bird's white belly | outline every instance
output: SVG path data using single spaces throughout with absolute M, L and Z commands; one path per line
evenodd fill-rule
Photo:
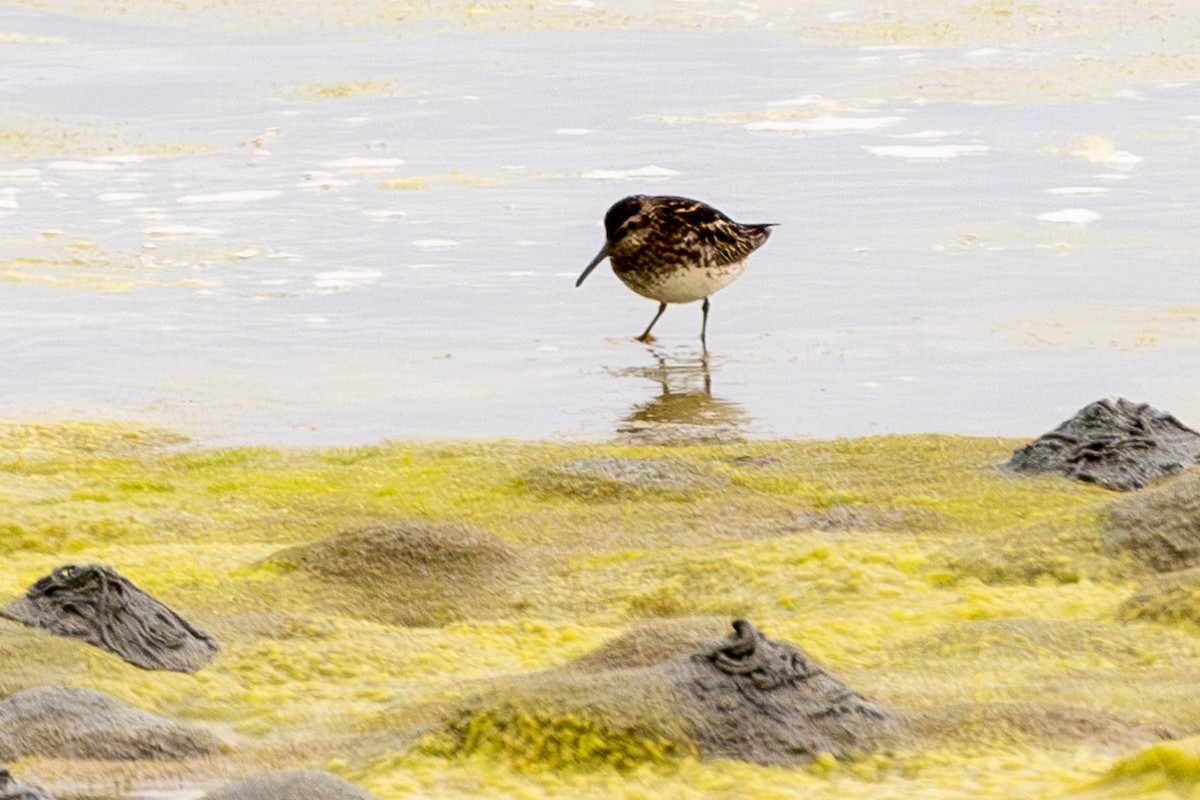
M 622 281 L 634 291 L 643 296 L 666 303 L 687 303 L 704 299 L 733 281 L 745 270 L 745 260 L 716 267 L 678 269 L 647 276 L 634 273 L 617 273 Z

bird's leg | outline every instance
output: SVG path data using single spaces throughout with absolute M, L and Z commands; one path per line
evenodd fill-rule
M 702 319 L 702 328 L 700 337 L 702 345 L 702 349 L 705 355 L 707 354 L 706 341 L 706 332 L 707 320 L 710 307 L 710 303 L 709 298 L 705 297 L 702 307 L 703 316 Z
M 644 332 L 640 336 L 636 337 L 637 341 L 644 342 L 649 342 L 653 340 L 650 334 L 652 328 L 667 308 L 667 302 L 661 302 L 658 311 Z

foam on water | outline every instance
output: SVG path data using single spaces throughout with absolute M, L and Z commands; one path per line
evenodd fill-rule
M 185 195 L 177 198 L 176 202 L 185 205 L 195 205 L 215 203 L 236 203 L 253 202 L 282 196 L 283 192 L 279 190 L 240 190 L 219 193 L 207 194 Z
M 424 239 L 412 241 L 413 246 L 419 249 L 427 251 L 444 251 L 454 249 L 461 245 L 457 241 L 445 239 Z
M 600 181 L 613 180 L 656 180 L 665 179 L 677 176 L 681 172 L 671 169 L 651 165 L 640 168 L 621 170 L 592 170 L 582 174 L 583 179 Z
M 379 170 L 388 170 L 404 164 L 404 160 L 396 158 L 349 157 L 322 162 L 320 166 L 329 169 L 374 171 Z
M 825 116 L 799 120 L 767 120 L 749 123 L 745 127 L 746 131 L 773 133 L 836 133 L 866 131 L 874 130 L 890 126 L 904 121 L 904 117 L 895 116 L 881 117 L 847 117 Z
M 110 171 L 119 169 L 121 165 L 117 163 L 98 161 L 63 160 L 47 163 L 47 168 L 59 171 L 70 172 L 87 172 Z
M 1109 155 L 1109 156 L 1103 163 L 1107 166 L 1118 169 L 1129 169 L 1144 160 L 1142 157 L 1127 151 L 1117 151 Z
M 963 131 L 955 130 L 925 130 L 916 132 L 901 134 L 889 134 L 889 138 L 906 139 L 940 139 L 952 136 L 961 135 Z
M 215 237 L 220 232 L 215 229 L 199 226 L 185 225 L 179 224 L 177 225 L 162 225 L 143 228 L 142 233 L 153 238 L 160 239 L 188 238 L 197 237 Z
M 925 146 L 909 145 L 862 146 L 864 150 L 874 155 L 887 158 L 900 158 L 910 160 L 943 160 L 970 155 L 978 155 L 988 152 L 991 148 L 985 145 L 973 144 L 946 144 Z
M 819 104 L 824 102 L 824 98 L 819 95 L 812 94 L 793 98 L 775 101 L 770 101 L 765 104 L 769 107 L 801 107 Z
M 1079 196 L 1100 195 L 1108 193 L 1110 189 L 1106 187 L 1097 187 L 1070 186 L 1066 187 L 1056 187 L 1047 189 L 1048 193 L 1056 195 L 1075 196 Z
M 130 792 L 126 796 L 134 800 L 197 800 L 206 794 L 205 789 L 177 789 L 173 790 L 153 790 Z
M 313 286 L 319 289 L 330 289 L 334 290 L 350 288 L 358 286 L 375 284 L 383 274 L 380 270 L 364 269 L 358 270 L 348 269 L 318 272 L 314 277 Z
M 1037 215 L 1036 219 L 1042 222 L 1086 225 L 1101 219 L 1101 215 L 1089 209 L 1075 208 L 1067 208 L 1056 211 L 1043 213 Z
M 365 216 L 376 221 L 381 222 L 406 219 L 408 215 L 407 211 L 390 209 L 364 211 Z
M 99 162 L 121 165 L 140 163 L 146 161 L 149 157 L 139 154 L 113 154 L 107 155 L 97 156 L 95 160 Z

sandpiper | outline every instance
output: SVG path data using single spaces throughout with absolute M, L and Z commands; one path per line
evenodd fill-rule
M 706 330 L 711 294 L 729 284 L 744 271 L 747 256 L 766 242 L 774 224 L 739 224 L 706 203 L 681 197 L 634 195 L 616 202 L 605 215 L 606 243 L 577 279 L 577 288 L 603 259 L 608 258 L 617 277 L 632 290 L 645 297 L 660 301 L 659 309 L 647 328 L 637 339 L 643 342 L 652 341 L 651 330 L 670 303 L 688 303 L 703 299 L 702 346 L 706 351 Z

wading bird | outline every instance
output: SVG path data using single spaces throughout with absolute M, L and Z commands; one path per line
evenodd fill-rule
M 703 299 L 701 341 L 706 352 L 706 332 L 710 295 L 732 282 L 743 272 L 748 255 L 765 243 L 774 224 L 739 224 L 706 203 L 681 197 L 634 195 L 616 202 L 605 215 L 606 243 L 577 279 L 577 288 L 603 259 L 608 258 L 616 275 L 625 285 L 642 296 L 659 301 L 659 309 L 647 328 L 637 339 L 643 342 L 652 341 L 651 330 L 670 303 L 688 303 Z

